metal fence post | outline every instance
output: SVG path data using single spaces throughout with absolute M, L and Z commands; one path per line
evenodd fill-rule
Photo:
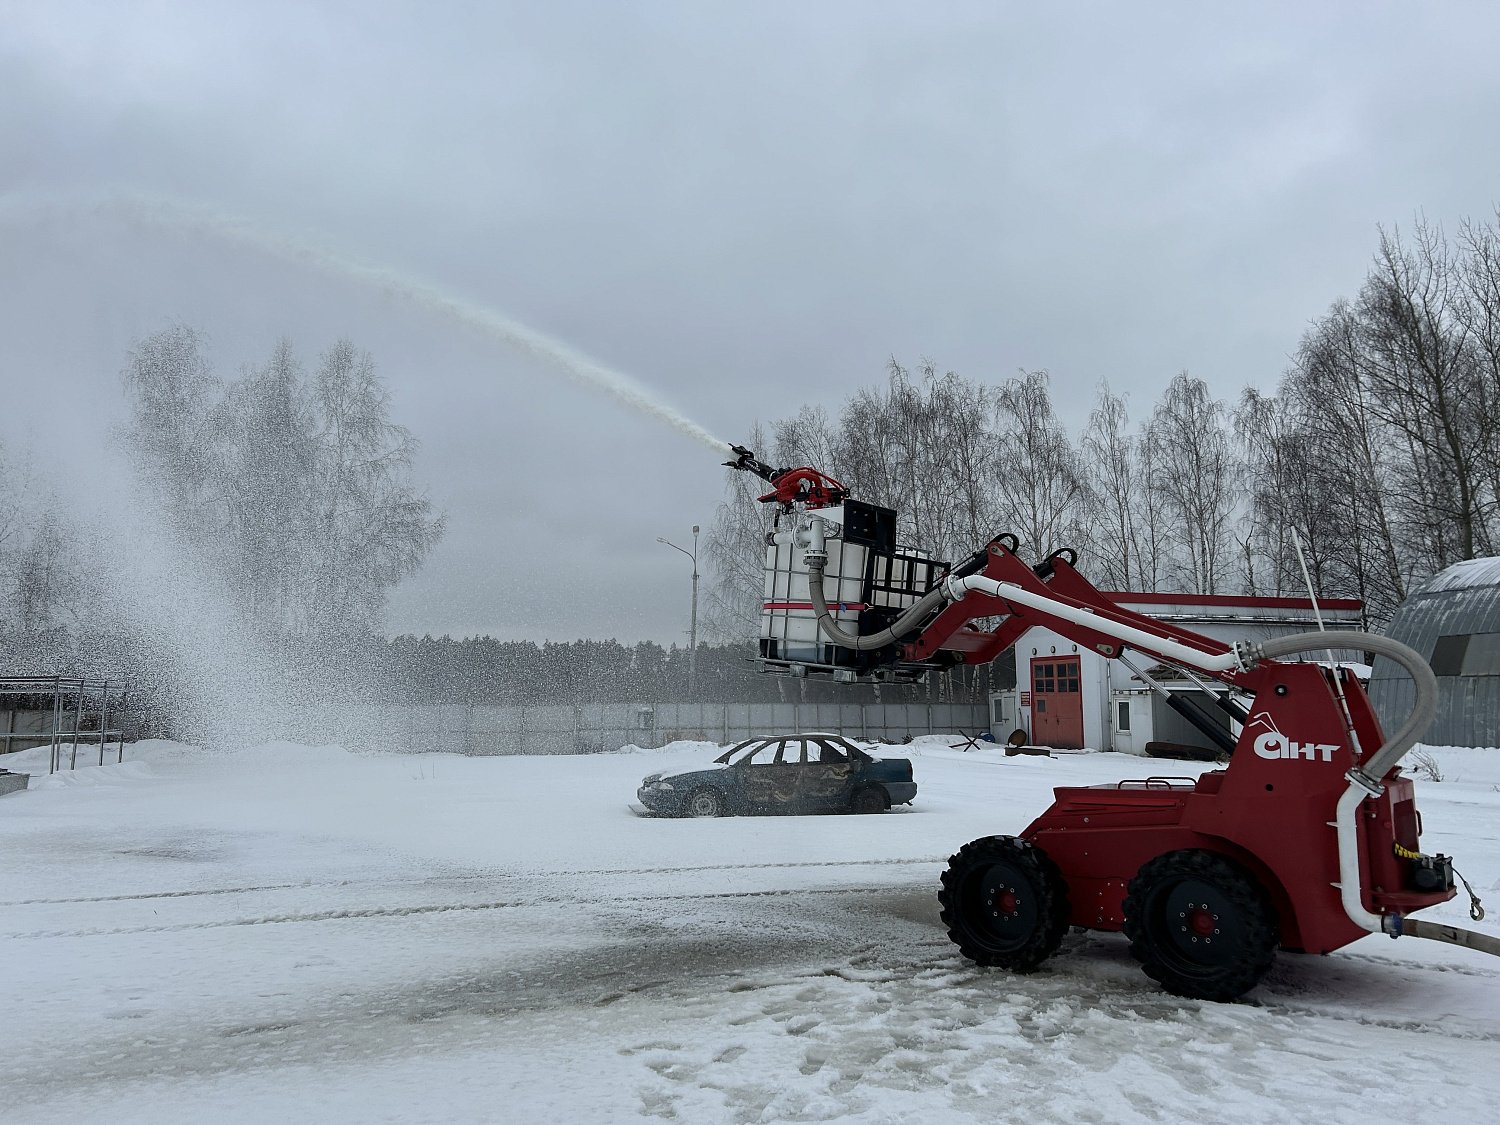
M 59 730 L 61 718 L 61 687 L 60 678 L 55 676 L 53 680 L 54 696 L 53 719 L 50 746 L 50 764 L 49 773 L 56 773 L 59 767 Z
M 107 726 L 109 702 L 109 683 L 107 679 L 104 684 L 99 723 L 99 764 L 101 768 L 104 763 L 105 745 Z
M 125 725 L 128 715 L 127 699 L 128 695 L 128 687 L 121 691 L 119 705 L 121 716 L 121 725 L 118 731 L 118 751 L 117 764 L 123 761 L 123 749 L 125 738 Z

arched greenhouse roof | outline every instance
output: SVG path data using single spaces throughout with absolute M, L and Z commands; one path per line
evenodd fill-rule
M 1409 645 L 1428 660 L 1439 680 L 1438 712 L 1422 741 L 1431 745 L 1500 746 L 1500 557 L 1467 560 L 1441 571 L 1411 593 L 1384 630 L 1385 635 Z M 1403 720 L 1413 700 L 1411 681 L 1391 660 L 1376 658 L 1369 687 L 1370 698 L 1388 731 Z

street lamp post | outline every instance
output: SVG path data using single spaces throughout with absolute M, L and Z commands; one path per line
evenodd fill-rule
M 690 627 L 690 647 L 688 671 L 688 693 L 691 699 L 696 699 L 696 646 L 699 572 L 697 560 L 699 525 L 692 525 L 693 549 L 689 551 L 662 537 L 656 537 L 658 542 L 673 548 L 688 557 L 692 563 L 692 593 Z

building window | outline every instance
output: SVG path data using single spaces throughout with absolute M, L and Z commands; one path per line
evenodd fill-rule
M 1470 634 L 1462 663 L 1461 674 L 1465 676 L 1500 676 L 1500 633 Z
M 1008 718 L 1006 711 L 1006 700 L 1002 697 L 998 697 L 993 700 L 993 723 L 997 725 L 1002 725 L 1006 723 Z
M 1124 733 L 1128 733 L 1131 729 L 1130 704 L 1128 701 L 1117 701 L 1117 731 Z
M 1456 676 L 1461 674 L 1465 655 L 1470 639 L 1470 634 L 1440 636 L 1436 641 L 1430 662 L 1434 674 L 1440 676 Z
M 1039 694 L 1053 693 L 1057 691 L 1055 665 L 1051 663 L 1041 663 L 1034 665 L 1033 671 L 1034 691 Z

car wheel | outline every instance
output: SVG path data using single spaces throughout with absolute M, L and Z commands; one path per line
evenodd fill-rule
M 726 810 L 724 799 L 719 792 L 711 788 L 701 788 L 689 794 L 682 807 L 682 815 L 689 817 L 722 817 Z
M 950 858 L 938 897 L 949 936 L 963 955 L 981 965 L 1002 967 L 1017 972 L 1031 972 L 1056 950 L 1067 928 L 1070 911 L 1066 882 L 1056 864 L 1037 846 L 1012 836 L 994 836 L 971 841 Z
M 1164 854 L 1144 864 L 1130 883 L 1124 905 L 1124 932 L 1131 942 L 1130 949 L 1147 974 L 1176 995 L 1223 1002 L 1236 999 L 1256 985 L 1270 967 L 1280 941 L 1274 911 L 1258 881 L 1226 857 L 1206 850 L 1186 850 Z
M 858 790 L 853 794 L 850 803 L 850 812 L 857 814 L 871 814 L 884 812 L 888 806 L 884 792 L 876 787 L 866 787 Z

